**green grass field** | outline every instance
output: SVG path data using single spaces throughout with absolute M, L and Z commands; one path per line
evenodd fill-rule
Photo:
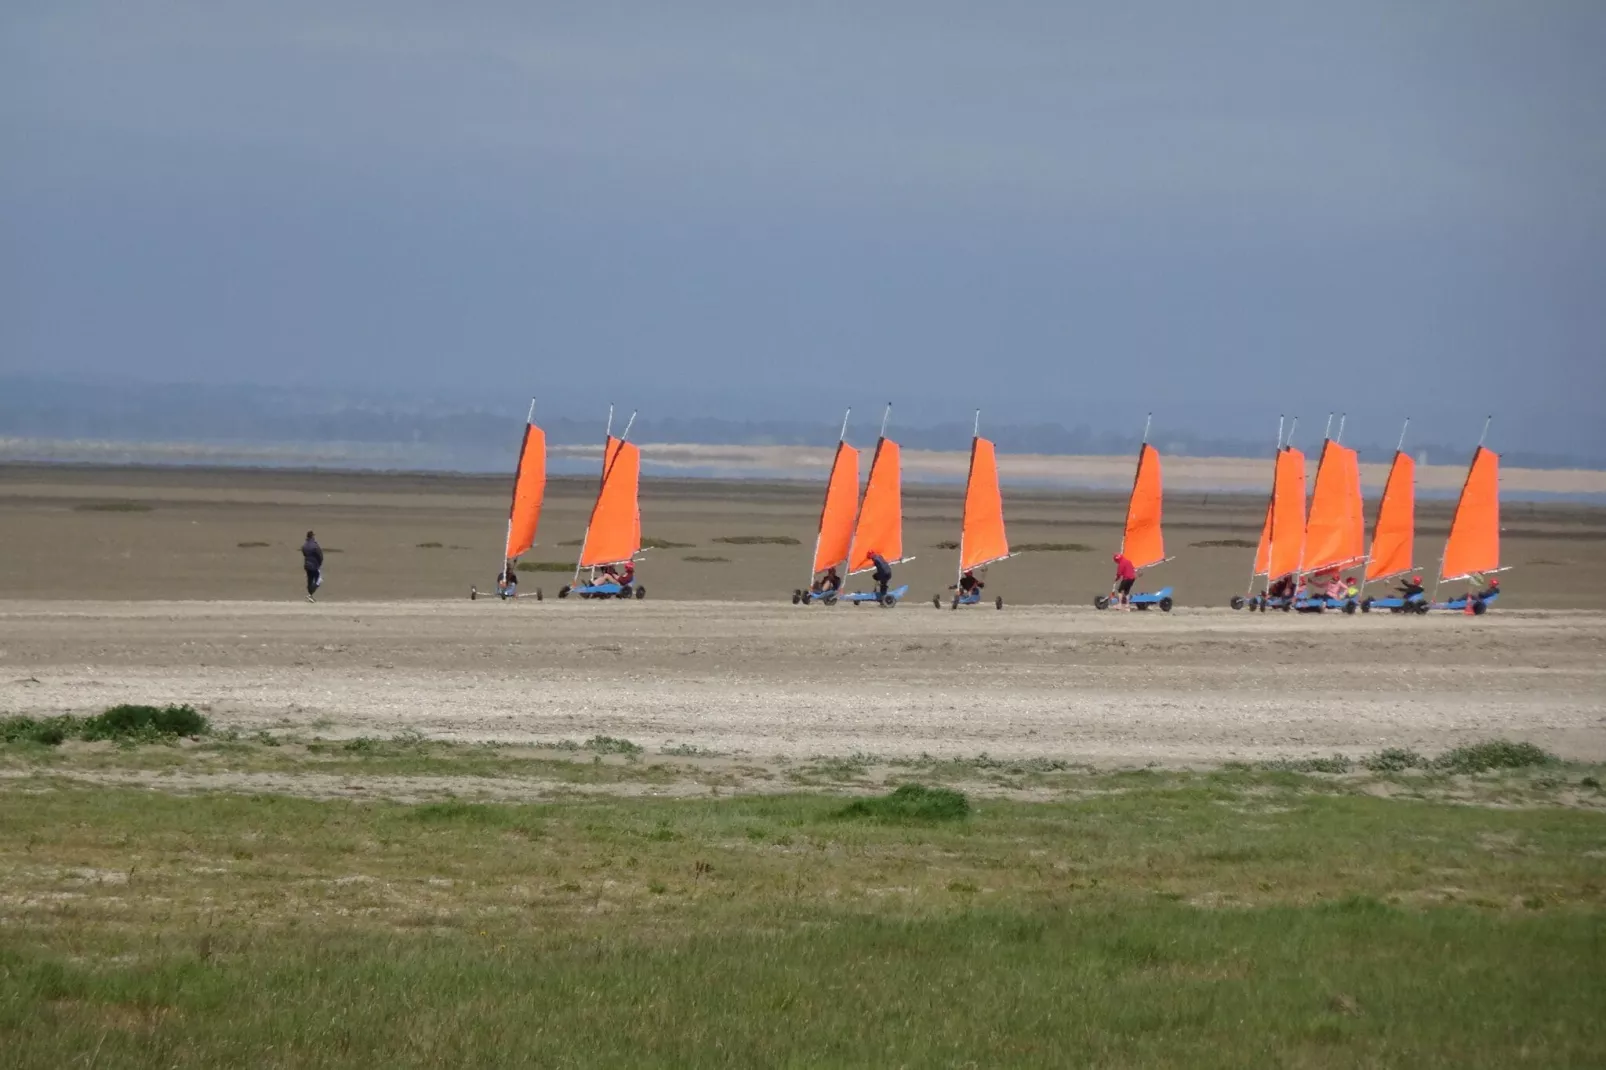
M 1596 1066 L 1606 1048 L 1606 806 L 1596 769 L 1554 766 L 1470 775 L 1418 770 L 1321 776 L 1286 770 L 1096 773 L 1055 763 L 830 761 L 750 768 L 685 747 L 661 756 L 606 738 L 554 749 L 457 747 L 414 739 L 328 743 L 265 738 L 168 745 L 0 746 L 0 1048 L 7 1066 L 731 1065 Z M 547 785 L 557 801 L 493 804 L 445 796 L 510 784 Z M 878 800 L 896 782 L 964 787 L 967 801 L 937 790 Z M 266 776 L 245 795 L 217 777 Z M 651 798 L 674 784 L 696 798 Z

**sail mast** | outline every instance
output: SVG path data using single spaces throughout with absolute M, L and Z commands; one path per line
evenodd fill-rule
M 500 569 L 505 570 L 508 563 L 506 552 L 512 538 L 513 514 L 516 506 L 524 459 L 529 437 L 528 432 L 529 426 L 532 421 L 535 399 L 532 395 L 525 424 L 521 436 L 520 453 L 516 463 L 511 500 L 504 544 L 504 558 Z
M 810 558 L 811 566 L 809 581 L 811 588 L 814 582 L 814 574 L 813 565 L 817 562 L 823 537 L 823 530 L 834 482 L 836 467 L 841 458 L 842 448 L 845 442 L 846 430 L 851 412 L 851 406 L 845 412 L 840 431 L 836 450 L 833 455 L 831 467 L 828 472 L 827 485 L 822 506 L 820 521 L 817 526 L 816 539 L 813 553 Z M 855 493 L 857 493 L 857 480 L 855 479 Z
M 605 486 L 609 464 L 608 444 L 612 437 L 611 430 L 614 414 L 614 405 L 610 403 L 608 409 L 608 414 L 605 429 L 605 437 L 601 476 L 599 483 L 598 498 L 600 499 L 603 486 Z M 577 583 L 582 566 L 580 562 L 584 560 L 591 529 L 591 515 L 588 515 L 587 523 L 583 533 L 581 544 L 581 550 L 574 573 L 572 582 Z M 591 513 L 595 514 L 595 502 Z

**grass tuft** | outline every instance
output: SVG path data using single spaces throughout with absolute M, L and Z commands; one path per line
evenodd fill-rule
M 683 562 L 694 563 L 704 563 L 708 564 L 717 563 L 729 563 L 730 559 L 724 556 L 712 555 L 687 555 L 682 558 Z
M 935 544 L 935 548 L 941 550 L 956 550 L 960 548 L 960 543 L 956 540 L 943 540 Z
M 416 544 L 416 548 L 423 549 L 437 549 L 444 548 L 444 544 L 438 541 L 426 541 Z
M 575 562 L 555 561 L 542 561 L 520 562 L 515 567 L 515 573 L 522 572 L 537 572 L 572 573 L 575 569 Z
M 582 747 L 599 754 L 620 754 L 630 756 L 640 755 L 645 750 L 642 746 L 628 740 L 609 736 L 598 735 L 586 740 Z
M 1038 543 L 1026 543 L 1011 548 L 1017 552 L 1090 552 L 1095 548 L 1087 544 L 1072 542 L 1042 542 Z
M 800 545 L 800 539 L 787 535 L 740 535 L 734 536 L 715 537 L 712 542 L 733 545 L 772 545 L 793 546 Z
M 1260 763 L 1257 767 L 1267 770 L 1306 773 L 1343 774 L 1350 771 L 1351 761 L 1343 755 L 1334 755 L 1330 757 L 1315 757 L 1299 759 L 1279 759 Z
M 237 543 L 237 547 L 241 549 L 268 548 L 271 544 L 266 541 L 254 541 L 242 541 Z
M 1194 548 L 1240 548 L 1255 549 L 1259 545 L 1256 541 L 1240 538 L 1226 538 L 1221 539 L 1197 541 L 1189 545 Z
M 695 543 L 681 542 L 648 537 L 641 540 L 642 549 L 681 549 L 693 547 Z
M 948 788 L 931 788 L 916 784 L 899 785 L 890 795 L 856 800 L 836 812 L 833 817 L 840 820 L 861 819 L 884 822 L 933 822 L 962 820 L 970 815 L 971 807 L 967 797 L 962 793 Z

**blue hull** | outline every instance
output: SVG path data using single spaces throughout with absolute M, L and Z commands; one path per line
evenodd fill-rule
M 1485 597 L 1479 598 L 1468 595 L 1450 599 L 1444 602 L 1431 603 L 1431 608 L 1435 610 L 1458 612 L 1464 612 L 1470 597 L 1472 599 L 1474 614 L 1481 614 L 1489 606 L 1498 600 L 1499 592 L 1497 591 Z
M 881 596 L 873 591 L 868 592 L 856 592 L 839 595 L 840 601 L 856 604 L 866 602 L 876 603 L 881 601 Z M 907 583 L 894 589 L 889 590 L 888 595 L 894 602 L 901 601 L 905 598 L 909 589 Z
M 1168 586 L 1153 592 L 1135 593 L 1129 596 L 1129 604 L 1134 608 L 1145 611 L 1155 606 L 1163 612 L 1169 612 L 1173 604 L 1173 588 Z M 1099 595 L 1094 601 L 1095 608 L 1102 610 L 1118 604 L 1118 595 Z

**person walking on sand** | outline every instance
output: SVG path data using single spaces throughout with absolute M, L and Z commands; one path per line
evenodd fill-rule
M 316 539 L 313 531 L 309 530 L 306 535 L 306 539 L 301 549 L 303 555 L 306 578 L 306 596 L 309 603 L 314 602 L 316 592 L 321 585 L 321 570 L 324 558 L 324 554 Z

